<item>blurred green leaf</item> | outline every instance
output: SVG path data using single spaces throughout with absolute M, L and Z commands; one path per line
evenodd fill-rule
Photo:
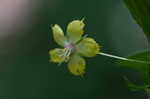
M 150 87 L 150 84 L 146 85 L 136 85 L 131 82 L 125 77 L 124 76 L 125 82 L 130 90 L 133 91 L 138 91 L 148 89 L 146 88 Z
M 148 95 L 149 97 L 150 95 L 150 88 L 146 88 L 145 90 Z
M 119 63 L 120 66 L 122 66 L 126 67 L 140 71 L 140 72 L 145 84 L 149 84 L 150 82 L 150 64 L 137 62 L 125 61 L 121 60 Z M 145 52 L 140 52 L 128 57 L 128 59 L 133 59 L 137 60 L 150 62 L 150 51 L 143 51 Z
M 143 30 L 150 44 L 150 0 L 124 0 L 124 2 L 129 10 L 132 16 Z
M 150 75 L 149 70 L 145 70 L 147 71 L 142 71 L 140 72 L 142 77 L 142 79 L 143 79 L 145 84 L 150 84 Z
M 146 63 L 135 62 L 131 61 L 127 61 L 121 60 L 119 63 L 120 66 L 124 66 L 127 67 L 141 71 L 145 71 L 150 70 L 150 64 Z M 143 61 L 150 62 L 150 51 L 143 51 L 145 52 L 140 52 L 135 54 L 128 57 L 126 58 L 130 59 L 133 59 Z

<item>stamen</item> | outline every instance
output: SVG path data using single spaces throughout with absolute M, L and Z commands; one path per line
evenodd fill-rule
M 68 56 L 72 56 L 76 51 L 76 48 L 74 44 L 72 43 L 67 43 L 65 46 L 65 48 L 69 50 Z
M 65 52 L 63 56 L 63 61 L 66 61 L 67 60 L 70 53 L 70 49 L 68 47 L 67 49 L 66 47 Z
M 63 62 L 67 62 L 71 56 L 75 53 L 76 49 L 73 43 L 66 43 L 64 50 L 64 52 L 60 54 L 59 54 L 61 58 L 62 56 L 62 60 L 59 64 L 59 65 Z
M 62 53 L 58 56 L 62 57 L 62 61 L 58 64 L 60 66 L 63 62 L 67 62 L 69 58 L 70 50 L 71 49 L 65 48 L 63 53 Z
M 68 52 L 66 55 L 66 57 L 69 57 L 71 53 L 71 49 L 69 47 Z

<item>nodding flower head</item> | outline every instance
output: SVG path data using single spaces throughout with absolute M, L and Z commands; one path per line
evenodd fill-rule
M 56 24 L 57 25 L 52 26 L 53 35 L 54 39 L 58 45 L 59 45 L 63 48 L 56 48 L 52 50 L 49 51 L 50 57 L 50 61 L 53 62 L 59 63 L 59 64 L 63 62 L 68 62 L 68 68 L 71 73 L 75 75 L 83 75 L 85 72 L 85 67 L 86 63 L 83 57 L 92 57 L 97 55 L 95 54 L 98 54 L 100 50 L 99 46 L 94 39 L 87 37 L 84 36 L 82 37 L 84 31 L 83 31 L 85 24 L 84 25 L 83 20 L 75 20 L 71 22 L 70 22 L 67 27 L 67 31 L 66 36 L 65 36 L 63 31 L 60 26 Z

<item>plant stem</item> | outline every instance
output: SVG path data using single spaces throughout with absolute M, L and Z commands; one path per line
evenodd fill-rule
M 100 53 L 97 54 L 101 55 L 113 58 L 121 60 L 129 61 L 134 62 L 142 63 L 146 64 L 150 64 L 150 62 L 138 60 L 125 58 L 123 57 L 113 55 L 105 53 L 100 52 Z

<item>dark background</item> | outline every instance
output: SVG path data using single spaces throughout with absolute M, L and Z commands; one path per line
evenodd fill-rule
M 68 70 L 65 64 L 59 66 L 53 63 L 49 63 L 49 58 L 48 51 L 56 47 L 59 47 L 55 42 L 52 37 L 51 24 L 59 24 L 66 32 L 67 23 L 75 19 L 81 19 L 85 16 L 85 32 L 88 36 L 93 38 L 100 44 L 102 53 L 103 52 L 121 56 L 126 56 L 141 50 L 144 50 L 150 48 L 148 45 L 143 33 L 136 23 L 131 17 L 127 9 L 121 0 L 35 0 L 37 1 L 29 0 L 14 0 L 12 3 L 12 0 L 2 0 L 0 6 L 0 75 L 0 98 L 3 99 L 128 99 L 146 99 L 145 93 L 141 92 L 131 92 L 124 83 L 123 76 L 126 76 L 130 79 L 135 83 L 142 83 L 139 74 L 135 71 L 130 70 L 126 68 L 120 68 L 116 65 L 117 60 L 102 56 L 98 56 L 91 58 L 86 59 L 87 63 L 86 72 L 84 78 L 73 76 Z

